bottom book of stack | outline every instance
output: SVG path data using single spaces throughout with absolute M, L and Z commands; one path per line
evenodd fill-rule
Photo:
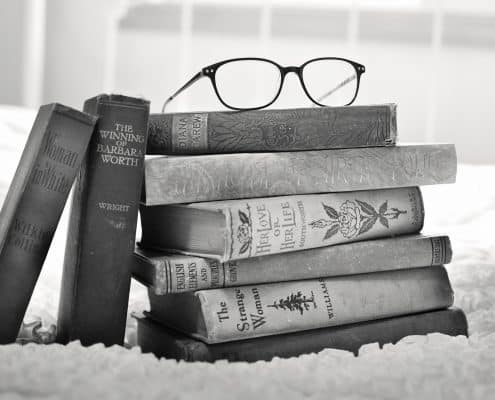
M 138 343 L 144 353 L 152 353 L 156 356 L 175 360 L 212 362 L 220 360 L 254 362 L 262 360 L 269 361 L 275 357 L 286 358 L 299 356 L 303 354 L 316 353 L 328 348 L 351 351 L 357 355 L 359 348 L 363 345 L 370 343 L 377 343 L 381 346 L 388 343 L 395 343 L 406 336 L 426 334 L 436 332 L 453 336 L 466 335 L 468 330 L 465 314 L 459 308 L 450 308 L 444 310 L 440 310 L 372 321 L 320 329 L 315 329 L 294 333 L 214 344 L 208 344 L 167 327 L 154 320 L 150 314 L 137 318 L 138 324 L 137 337 Z

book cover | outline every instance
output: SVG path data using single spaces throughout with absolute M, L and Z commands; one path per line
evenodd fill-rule
M 184 293 L 159 296 L 148 290 L 152 315 L 163 324 L 210 344 L 246 339 L 341 325 L 430 311 L 450 307 L 453 302 L 453 293 L 445 268 L 441 266 L 380 272 L 348 276 L 227 288 L 203 290 L 192 293 Z
M 237 112 L 227 111 L 217 112 L 150 114 L 147 154 L 203 154 L 272 151 L 287 151 L 382 146 L 394 145 L 396 140 L 396 104 L 379 105 L 336 107 L 319 107 L 275 110 L 271 109 Z
M 424 212 L 421 193 L 418 187 L 404 188 L 275 197 L 163 206 L 140 207 L 142 230 L 141 246 L 145 248 L 158 249 L 216 259 L 222 262 L 265 255 L 289 252 L 343 243 L 419 232 L 423 226 Z
M 354 242 L 314 249 L 237 260 L 221 263 L 212 259 L 159 252 L 137 248 L 134 255 L 133 276 L 152 290 L 155 294 L 160 295 L 226 287 L 308 279 L 400 269 L 448 264 L 452 256 L 451 244 L 448 236 L 403 235 L 397 237 Z
M 91 138 L 97 118 L 57 103 L 41 106 L 32 128 L 10 187 L 0 213 L 0 344 L 15 342 L 26 310 L 71 188 Z
M 138 207 L 143 176 L 143 165 L 146 146 L 149 101 L 118 95 L 100 95 L 86 101 L 84 107 L 87 111 L 100 116 L 85 162 L 76 183 L 71 212 L 64 264 L 58 321 L 58 342 L 65 343 L 72 340 L 79 340 L 85 345 L 101 342 L 108 346 L 123 343 L 129 292 L 132 257 L 134 249 Z
M 328 328 L 315 329 L 306 331 L 216 344 L 207 344 L 164 326 L 153 320 L 153 316 L 149 314 L 145 317 L 137 318 L 137 342 L 143 353 L 152 353 L 158 357 L 177 360 L 211 362 L 219 360 L 254 362 L 263 360 L 268 361 L 275 357 L 285 358 L 296 357 L 303 354 L 316 353 L 328 348 L 351 351 L 357 355 L 360 347 L 365 344 L 377 343 L 381 346 L 388 343 L 395 343 L 406 336 L 417 335 L 424 335 L 436 332 L 453 336 L 468 335 L 468 326 L 465 314 L 459 308 L 451 308 L 446 310 L 441 310 L 379 320 Z
M 451 183 L 455 181 L 457 164 L 455 146 L 447 144 L 429 144 L 425 145 L 403 145 L 399 146 L 290 152 L 242 154 L 202 155 L 188 157 L 174 156 L 166 156 L 151 158 L 145 162 L 145 196 L 144 201 L 146 205 L 159 205 L 257 197 L 376 189 Z

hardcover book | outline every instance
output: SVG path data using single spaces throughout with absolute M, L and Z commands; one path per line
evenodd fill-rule
M 158 249 L 216 259 L 222 262 L 232 260 L 294 251 L 348 242 L 419 232 L 423 226 L 424 214 L 421 192 L 417 186 L 405 188 L 276 197 L 163 206 L 141 207 L 142 238 L 141 246 L 145 248 Z
M 267 109 L 263 110 L 238 112 L 215 112 L 150 114 L 147 154 L 194 154 L 308 150 L 381 146 L 388 146 L 396 143 L 396 104 L 385 104 L 383 105 L 305 108 L 278 110 Z
M 363 190 L 450 183 L 455 181 L 457 164 L 455 146 L 447 144 L 415 145 L 294 152 L 210 155 L 185 157 L 175 156 L 167 156 L 151 158 L 145 162 L 145 195 L 144 202 L 148 205 L 159 205 L 245 198 L 300 194 Z
M 269 361 L 274 357 L 287 358 L 299 356 L 303 354 L 316 353 L 328 348 L 351 351 L 357 355 L 360 347 L 365 344 L 372 343 L 377 343 L 381 346 L 388 343 L 395 343 L 406 336 L 417 335 L 424 335 L 436 332 L 453 336 L 468 335 L 468 327 L 466 317 L 462 310 L 455 308 L 441 310 L 373 321 L 328 328 L 314 329 L 300 332 L 215 344 L 207 344 L 164 326 L 154 321 L 152 314 L 137 319 L 137 341 L 143 353 L 152 353 L 159 357 L 178 360 L 212 362 L 219 360 L 254 362 L 262 360 Z
M 71 188 L 89 143 L 97 118 L 57 103 L 41 106 L 29 136 L 13 179 L 0 213 L 0 344 L 15 342 L 23 318 Z
M 152 290 L 148 291 L 152 315 L 158 321 L 172 328 L 210 344 L 246 339 L 348 324 L 435 310 L 450 307 L 453 302 L 453 294 L 446 270 L 443 266 L 429 267 L 380 272 L 348 276 L 245 286 L 197 291 L 193 293 L 185 293 L 156 296 Z
M 73 340 L 79 340 L 85 345 L 101 342 L 108 346 L 123 343 L 126 320 L 132 259 L 134 248 L 138 208 L 143 174 L 143 165 L 146 146 L 149 109 L 149 101 L 118 95 L 101 95 L 85 101 L 84 109 L 100 117 L 87 157 L 76 183 L 70 218 L 64 264 L 58 321 L 58 341 L 64 343 Z
M 238 260 L 221 263 L 215 260 L 198 257 L 164 253 L 139 248 L 135 250 L 133 270 L 133 276 L 152 290 L 156 295 L 194 291 L 198 290 L 307 279 L 374 272 L 389 270 L 447 264 L 451 261 L 452 253 L 450 241 L 447 236 L 404 235 L 391 238 L 354 242 L 314 249 Z

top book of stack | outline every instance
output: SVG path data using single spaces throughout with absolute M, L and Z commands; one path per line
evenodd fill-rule
M 263 110 L 236 112 L 212 112 L 151 114 L 149 122 L 149 137 L 147 147 L 147 154 L 175 154 L 179 155 L 251 152 L 264 152 L 316 150 L 363 147 L 392 146 L 396 141 L 396 104 L 391 104 L 361 106 L 287 109 L 277 110 Z

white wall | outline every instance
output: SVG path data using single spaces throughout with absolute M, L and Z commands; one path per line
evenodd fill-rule
M 100 92 L 112 90 L 145 97 L 152 101 L 152 110 L 159 111 L 163 100 L 203 66 L 225 58 L 250 55 L 266 56 L 286 65 L 298 65 L 312 56 L 335 55 L 353 58 L 367 66 L 357 104 L 398 102 L 399 137 L 403 141 L 456 142 L 461 163 L 495 163 L 493 152 L 495 137 L 491 132 L 495 82 L 495 13 L 495 2 L 483 0 L 466 2 L 433 0 L 415 1 L 319 1 L 303 2 L 274 0 L 265 2 L 202 0 L 153 2 L 141 6 L 139 1 L 111 0 L 21 0 L 1 3 L 8 11 L 0 13 L 0 52 L 10 55 L 0 65 L 0 103 L 24 104 L 26 97 L 21 94 L 27 71 L 21 72 L 25 39 L 26 4 L 38 1 L 46 2 L 44 22 L 45 32 L 43 68 L 28 73 L 42 72 L 41 102 L 57 101 L 80 107 L 84 99 Z M 170 110 L 221 109 L 208 81 L 204 79 L 176 100 Z M 304 106 L 308 104 L 296 79 L 289 79 L 275 107 Z
M 108 35 L 112 18 L 119 15 L 120 6 L 123 2 L 119 0 L 47 0 L 46 17 L 46 43 L 43 96 L 43 103 L 57 101 L 76 107 L 81 106 L 85 99 L 104 91 L 107 55 L 109 51 L 108 40 L 112 38 Z
M 0 5 L 0 103 L 13 104 L 21 104 L 23 100 L 22 96 L 23 90 L 23 73 L 22 66 L 24 62 L 24 53 L 26 22 L 26 0 L 21 0 L 11 1 L 1 0 Z

